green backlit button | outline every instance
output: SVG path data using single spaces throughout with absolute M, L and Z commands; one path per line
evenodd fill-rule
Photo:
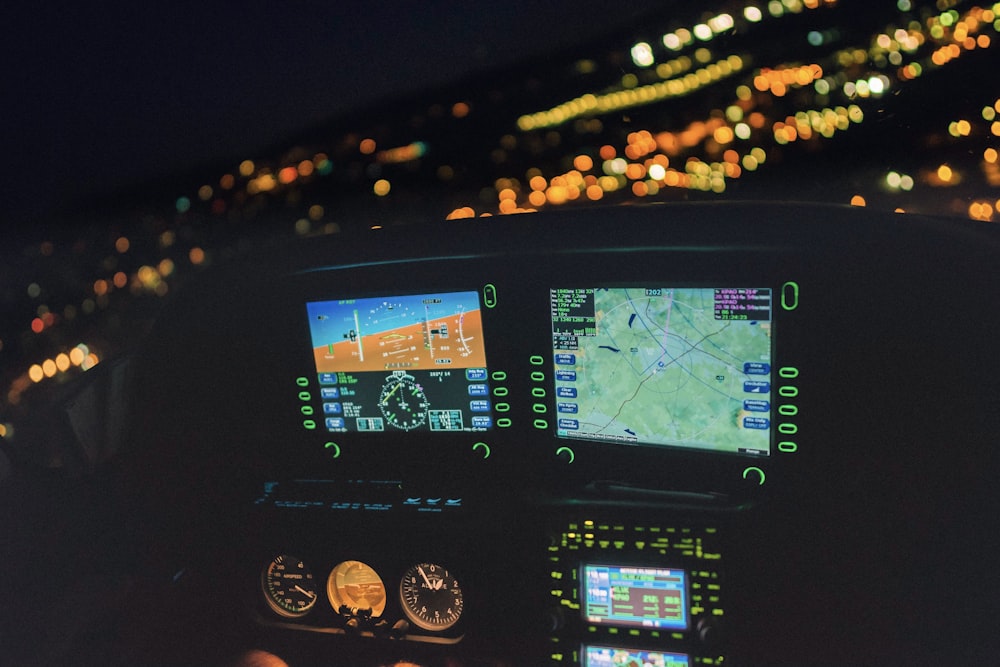
M 314 414 L 314 410 L 312 406 L 302 406 L 301 409 L 301 413 L 306 416 L 311 416 Z
M 547 405 L 542 403 L 536 403 L 531 407 L 535 413 L 543 414 L 547 412 Z
M 507 373 L 504 371 L 495 371 L 491 373 L 491 377 L 494 381 L 498 382 L 502 382 L 506 381 L 507 377 Z
M 510 404 L 505 402 L 495 403 L 494 408 L 497 412 L 501 412 L 505 413 L 510 411 Z
M 310 392 L 302 391 L 304 392 L 299 392 L 298 397 L 300 400 L 304 401 L 308 401 L 312 400 L 312 396 Z
M 486 284 L 483 289 L 484 305 L 490 309 L 495 308 L 497 304 L 497 288 L 492 284 Z
M 340 446 L 336 443 L 331 441 L 324 444 L 324 448 L 331 451 L 332 458 L 339 458 L 341 451 Z
M 545 373 L 540 371 L 533 371 L 530 376 L 532 381 L 537 382 L 541 382 L 545 381 Z
M 544 364 L 544 358 L 540 355 L 533 355 L 529 358 L 529 362 L 531 365 L 540 366 Z
M 493 395 L 499 397 L 504 397 L 508 395 L 509 391 L 507 387 L 501 387 L 495 387 L 493 390 Z
M 536 429 L 543 430 L 548 430 L 548 424 L 547 420 L 541 419 L 537 419 L 532 423 Z
M 783 309 L 787 311 L 795 310 L 798 306 L 799 300 L 799 285 L 795 282 L 785 282 L 782 287 L 781 296 L 781 304 Z
M 489 458 L 491 453 L 491 448 L 486 443 L 482 442 L 477 442 L 472 447 L 473 451 L 480 454 L 484 460 Z
M 300 377 L 296 378 L 296 384 L 301 387 L 308 387 L 309 385 L 309 379 L 306 377 Z
M 512 422 L 510 418 L 499 418 L 496 422 L 497 427 L 502 428 L 508 428 L 511 426 Z
M 308 430 L 315 430 L 317 426 L 314 420 L 309 419 L 303 421 L 303 427 Z
M 543 398 L 548 394 L 544 388 L 537 387 L 532 389 L 532 396 L 539 398 Z

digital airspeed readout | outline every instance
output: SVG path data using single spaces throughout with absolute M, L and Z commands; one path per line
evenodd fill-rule
M 584 565 L 582 574 L 583 596 L 585 603 L 582 611 L 587 621 L 593 623 L 650 628 L 687 629 L 689 623 L 687 603 L 687 578 L 685 570 L 638 567 L 591 565 Z

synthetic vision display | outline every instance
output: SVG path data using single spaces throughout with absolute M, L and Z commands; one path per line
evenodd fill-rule
M 314 358 L 319 382 L 325 430 L 332 432 L 485 431 L 494 427 L 479 298 L 477 291 L 323 301 L 306 303 Z

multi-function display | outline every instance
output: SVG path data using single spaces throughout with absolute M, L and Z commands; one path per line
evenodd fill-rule
M 657 286 L 649 287 L 571 287 L 550 289 L 550 299 L 557 436 L 613 443 L 678 447 L 753 455 L 770 455 L 771 428 L 772 348 L 771 330 L 772 294 L 770 288 L 684 288 Z
M 477 291 L 457 292 L 324 301 L 306 303 L 325 428 L 329 432 L 487 431 L 494 426 L 479 298 Z
M 584 646 L 581 651 L 583 667 L 690 667 L 689 655 L 675 653 L 596 646 Z
M 631 567 L 612 565 L 583 565 L 581 574 L 582 598 L 584 604 L 581 611 L 586 621 L 593 623 L 654 629 L 686 630 L 689 626 L 687 576 L 685 570 L 642 567 Z

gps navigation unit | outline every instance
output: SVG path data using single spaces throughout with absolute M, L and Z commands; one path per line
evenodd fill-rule
M 322 406 L 324 430 L 331 432 L 487 431 L 494 427 L 479 297 L 475 291 L 310 302 L 306 304 Z
M 635 286 L 625 287 L 596 287 L 550 288 L 551 325 L 558 437 L 632 445 L 651 445 L 761 456 L 770 455 L 772 363 L 771 288 Z

